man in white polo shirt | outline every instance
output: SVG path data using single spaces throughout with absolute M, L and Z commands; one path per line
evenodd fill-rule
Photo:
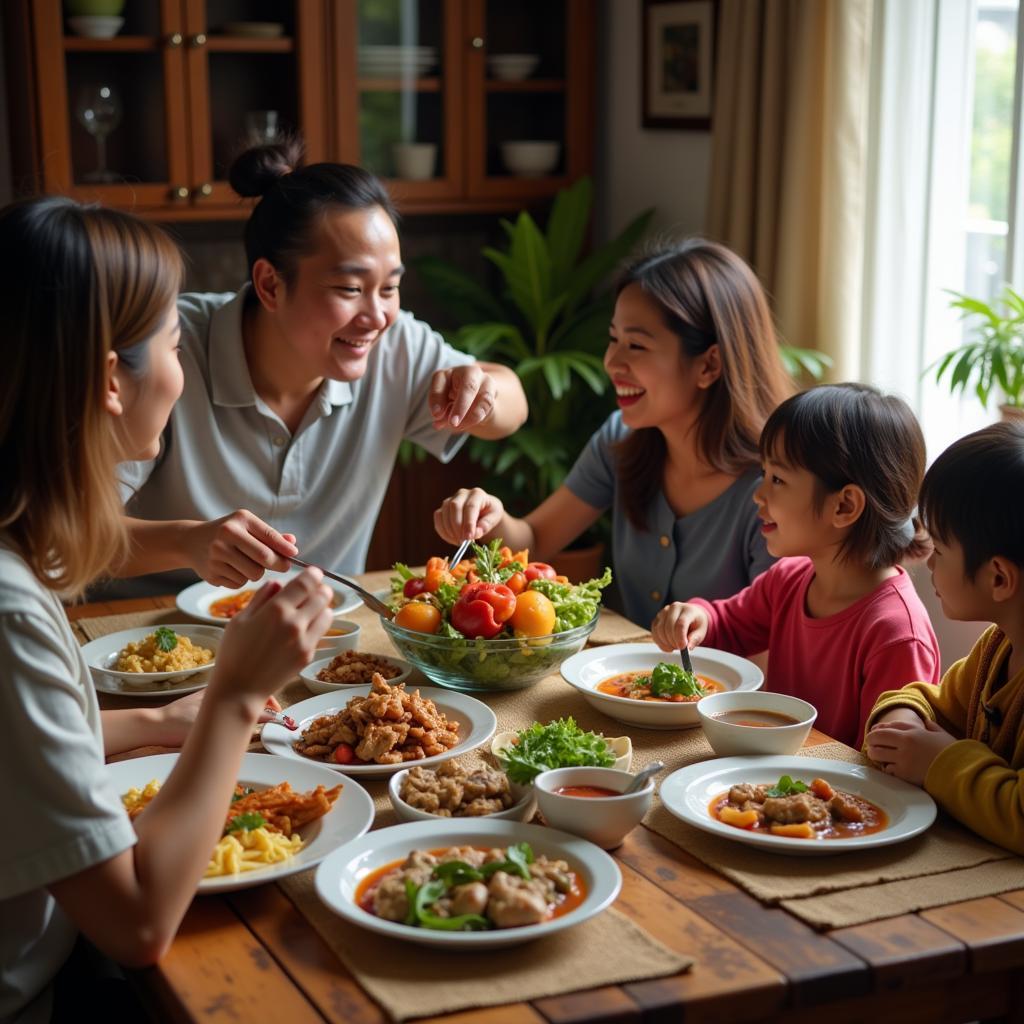
M 134 554 L 117 575 L 162 574 L 149 589 L 174 590 L 200 577 L 234 587 L 261 575 L 264 568 L 285 569 L 290 554 L 351 574 L 363 570 L 370 539 L 401 440 L 411 439 L 444 462 L 453 457 L 467 434 L 496 439 L 515 431 L 527 417 L 526 400 L 517 376 L 505 366 L 477 362 L 447 345 L 437 333 L 399 308 L 399 284 L 403 270 L 390 201 L 378 180 L 357 168 L 324 163 L 292 171 L 290 162 L 267 163 L 281 147 L 259 147 L 232 168 L 232 182 L 242 195 L 263 194 L 245 231 L 252 282 L 236 294 L 186 294 L 178 300 L 185 388 L 163 437 L 160 455 L 154 461 L 121 465 Z

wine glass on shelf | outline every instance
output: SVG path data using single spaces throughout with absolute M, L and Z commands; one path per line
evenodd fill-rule
M 82 179 L 87 182 L 100 183 L 110 182 L 119 180 L 119 176 L 106 167 L 106 138 L 120 123 L 122 115 L 122 102 L 117 92 L 112 86 L 105 84 L 85 86 L 78 94 L 75 111 L 78 122 L 95 138 L 97 147 L 97 166 L 94 170 L 85 174 Z

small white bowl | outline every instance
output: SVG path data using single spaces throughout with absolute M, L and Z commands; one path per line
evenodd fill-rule
M 510 782 L 510 790 L 515 801 L 509 808 L 488 815 L 476 816 L 480 818 L 509 820 L 527 822 L 533 817 L 537 806 L 534 786 L 519 786 Z M 401 788 L 410 769 L 405 769 L 391 776 L 388 787 L 391 803 L 400 822 L 445 820 L 444 816 L 435 815 L 413 807 L 401 798 Z M 477 820 L 469 817 L 455 818 L 450 817 L 446 820 L 455 821 Z
M 312 662 L 298 674 L 308 689 L 315 694 L 324 694 L 345 691 L 358 686 L 367 687 L 371 680 L 351 683 L 339 683 L 324 681 L 317 678 L 317 673 L 329 665 L 338 652 L 329 656 Z M 388 655 L 374 654 L 374 657 L 387 662 L 399 669 L 399 675 L 387 680 L 391 686 L 405 681 L 410 675 L 412 667 L 409 663 Z
M 329 653 L 333 656 L 342 651 L 357 649 L 361 633 L 361 628 L 358 623 L 351 620 L 336 620 L 332 621 L 328 630 L 317 644 L 317 650 L 325 655 Z
M 655 788 L 653 779 L 649 779 L 645 787 L 635 794 L 601 797 L 578 797 L 559 794 L 554 791 L 563 786 L 594 786 L 613 790 L 620 794 L 633 781 L 633 774 L 610 768 L 574 767 L 546 771 L 536 777 L 534 784 L 540 811 L 550 826 L 578 835 L 605 849 L 612 849 L 620 845 L 628 833 L 639 824 L 651 805 Z
M 106 39 L 114 38 L 123 26 L 125 19 L 118 16 L 80 15 L 67 18 L 67 22 L 69 26 L 76 35 L 87 38 Z
M 560 143 L 545 141 L 515 141 L 501 144 L 502 159 L 506 169 L 514 175 L 524 177 L 541 177 L 552 172 L 557 165 L 560 153 Z
M 796 753 L 806 740 L 817 715 L 815 707 L 809 703 L 789 695 L 760 691 L 756 692 L 728 692 L 709 695 L 697 702 L 697 712 L 706 737 L 718 756 L 754 755 L 779 755 Z M 779 713 L 798 720 L 793 724 L 770 726 L 748 726 L 730 723 L 714 716 L 729 711 L 754 711 Z
M 487 58 L 488 70 L 493 78 L 504 81 L 515 81 L 527 79 L 538 67 L 541 57 L 537 54 L 494 54 Z
M 621 771 L 628 771 L 631 765 L 632 751 L 631 739 L 627 736 L 619 737 L 605 737 L 606 742 L 616 759 L 612 767 Z M 496 734 L 493 739 L 490 748 L 492 755 L 500 761 L 502 753 L 508 747 L 514 745 L 518 735 L 516 731 L 504 731 Z

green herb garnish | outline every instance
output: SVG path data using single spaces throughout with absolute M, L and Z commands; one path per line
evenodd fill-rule
M 656 665 L 650 676 L 638 677 L 633 684 L 633 688 L 648 687 L 654 697 L 680 696 L 687 697 L 702 697 L 706 695 L 706 691 L 695 674 L 687 672 L 680 666 L 662 662 Z
M 537 723 L 518 733 L 518 742 L 500 752 L 502 766 L 511 781 L 521 784 L 529 784 L 540 772 L 555 768 L 581 766 L 611 767 L 615 760 L 604 737 L 598 734 L 581 730 L 573 718 L 569 717 L 542 725 Z
M 503 557 L 500 551 L 504 543 L 499 537 L 485 545 L 473 544 L 472 549 L 475 556 L 475 571 L 478 578 L 481 582 L 490 582 L 505 583 L 516 571 L 523 571 L 525 567 L 518 562 L 512 562 L 502 567 Z
M 168 652 L 176 648 L 178 644 L 178 638 L 176 633 L 168 627 L 162 626 L 156 629 L 154 635 L 157 648 L 164 652 Z
M 229 833 L 239 831 L 250 831 L 262 827 L 266 825 L 266 820 L 259 812 L 251 811 L 231 818 L 224 832 Z
M 405 885 L 407 900 L 409 908 L 404 923 L 408 925 L 443 931 L 464 931 L 489 929 L 490 924 L 485 917 L 477 914 L 469 914 L 450 917 L 441 917 L 430 912 L 428 908 L 448 893 L 448 887 L 443 880 L 437 879 L 429 881 L 419 886 L 407 878 Z
M 234 803 L 252 794 L 255 790 L 251 787 L 242 787 L 242 791 L 232 795 L 231 802 Z
M 806 784 L 801 781 L 792 779 L 789 775 L 784 775 L 779 780 L 777 784 L 766 791 L 768 797 L 783 797 L 797 794 L 807 792 L 809 788 Z

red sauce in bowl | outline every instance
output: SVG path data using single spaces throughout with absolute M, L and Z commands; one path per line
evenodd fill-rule
M 558 788 L 553 791 L 556 795 L 585 798 L 601 798 L 621 796 L 621 793 L 604 787 L 582 785 L 584 786 L 563 786 Z

